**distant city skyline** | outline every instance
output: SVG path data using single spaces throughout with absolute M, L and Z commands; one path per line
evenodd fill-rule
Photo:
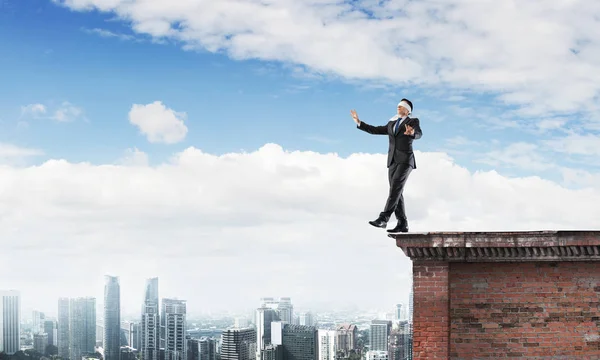
M 409 294 L 407 291 L 406 296 L 402 296 L 398 301 L 388 306 L 374 307 L 363 307 L 358 304 L 352 304 L 345 306 L 328 305 L 321 303 L 313 302 L 309 299 L 304 299 L 300 297 L 296 300 L 292 299 L 294 306 L 294 312 L 295 316 L 301 316 L 307 311 L 314 317 L 317 312 L 355 311 L 366 312 L 395 314 L 397 304 L 402 304 L 403 307 L 408 307 L 409 303 Z M 252 321 L 259 304 L 262 297 L 250 300 L 238 307 L 230 309 L 215 309 L 205 308 L 192 313 L 188 312 L 190 318 L 205 316 L 210 314 L 219 315 L 225 315 L 245 317 L 247 321 Z M 33 312 L 38 311 L 44 314 L 46 318 L 59 319 L 58 311 L 59 301 L 58 297 L 55 302 L 51 301 L 46 302 L 42 302 L 45 306 L 30 308 L 21 308 L 22 312 L 21 317 L 21 321 L 33 321 Z M 121 308 L 121 321 L 136 319 L 141 319 L 142 311 L 137 309 L 141 309 L 144 302 L 141 300 L 139 306 L 132 306 L 128 309 Z M 104 304 L 103 297 L 95 297 L 91 295 L 89 296 L 80 296 L 83 298 L 95 298 L 96 307 L 98 312 L 96 316 L 101 323 L 104 318 Z M 183 300 L 187 300 L 180 297 L 163 297 L 172 299 Z M 187 301 L 187 306 L 188 310 L 194 304 Z M 159 302 L 162 303 L 163 298 L 159 292 Z M 285 296 L 267 296 L 275 298 L 287 297 Z
M 0 287 L 20 290 L 24 316 L 35 309 L 56 315 L 58 298 L 94 297 L 103 306 L 104 275 L 119 276 L 122 316 L 140 316 L 147 278 L 160 278 L 160 298 L 186 299 L 189 317 L 206 312 L 253 312 L 253 301 L 264 296 L 290 296 L 299 309 L 331 309 L 335 308 L 390 309 L 408 296 L 412 264 L 385 231 L 367 224 L 383 210 L 388 191 L 387 138 L 359 131 L 351 116 L 351 109 L 368 125 L 385 125 L 396 113 L 400 98 L 413 102 L 411 117 L 418 118 L 424 135 L 413 143 L 416 166 L 403 192 L 411 232 L 459 231 L 600 230 L 600 82 L 595 78 L 600 72 L 599 12 L 594 2 L 563 2 L 555 8 L 527 0 L 517 7 L 502 1 L 358 1 L 348 2 L 294 1 L 250 2 L 169 0 L 8 0 L 0 14 L 0 80 L 0 128 Z

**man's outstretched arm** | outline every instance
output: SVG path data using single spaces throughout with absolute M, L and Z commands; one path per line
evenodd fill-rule
M 381 135 L 385 135 L 388 134 L 387 125 L 377 126 L 373 126 L 368 124 L 364 122 L 359 119 L 357 114 L 355 110 L 351 110 L 351 114 L 353 118 L 353 119 L 357 125 L 357 128 L 371 134 Z

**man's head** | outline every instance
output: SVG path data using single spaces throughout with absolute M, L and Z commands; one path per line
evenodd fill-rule
M 412 102 L 407 99 L 402 98 L 397 107 L 399 116 L 404 117 L 411 113 L 413 108 Z

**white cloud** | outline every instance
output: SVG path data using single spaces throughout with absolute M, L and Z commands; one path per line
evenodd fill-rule
M 45 114 L 47 110 L 45 106 L 42 104 L 37 103 L 35 104 L 30 104 L 26 106 L 21 106 L 22 112 L 21 110 L 22 115 L 27 115 L 38 116 L 42 114 Z
M 130 23 L 134 32 L 183 42 L 184 49 L 205 49 L 215 52 L 225 52 L 232 58 L 289 62 L 312 71 L 352 79 L 382 80 L 398 85 L 405 83 L 424 86 L 448 85 L 449 97 L 464 89 L 476 92 L 491 91 L 501 95 L 500 100 L 523 107 L 523 114 L 541 114 L 553 111 L 570 113 L 574 110 L 594 110 L 600 87 L 600 38 L 594 35 L 600 32 L 600 23 L 595 20 L 600 14 L 600 3 L 551 0 L 540 6 L 538 1 L 523 0 L 516 7 L 512 2 L 453 0 L 442 3 L 436 0 L 375 2 L 366 0 L 349 3 L 320 0 L 293 1 L 289 0 L 255 2 L 192 0 L 153 1 L 133 0 L 54 0 L 75 10 L 84 11 L 95 9 L 113 13 Z
M 542 131 L 549 130 L 553 130 L 560 129 L 567 123 L 568 119 L 564 118 L 548 118 L 550 119 L 545 119 L 538 121 L 537 125 L 538 129 Z
M 576 155 L 585 155 L 596 156 L 600 155 L 600 136 L 595 134 L 587 134 L 583 135 L 577 134 L 572 134 L 562 138 L 558 138 L 543 141 L 543 143 L 555 151 Z
M 38 149 L 20 147 L 13 144 L 4 143 L 0 143 L 0 163 L 4 161 L 9 161 L 17 159 L 22 159 L 28 157 L 39 156 L 44 154 L 44 152 Z
M 60 122 L 69 122 L 74 121 L 83 117 L 83 109 L 74 105 L 67 101 L 63 101 L 60 105 L 49 107 L 43 104 L 38 103 L 22 106 L 21 116 L 26 118 L 43 119 L 48 119 Z
M 496 166 L 512 167 L 534 171 L 540 171 L 555 168 L 557 165 L 543 156 L 539 151 L 539 147 L 535 144 L 522 142 L 516 142 L 508 145 L 500 150 L 493 150 L 483 154 L 474 161 Z
M 383 230 L 372 227 L 366 222 L 376 217 L 384 204 L 387 191 L 387 177 L 384 154 L 353 154 L 347 158 L 312 152 L 286 152 L 277 145 L 269 144 L 256 151 L 215 156 L 194 148 L 175 154 L 169 162 L 149 167 L 137 161 L 137 166 L 81 163 L 53 160 L 28 168 L 0 167 L 0 263 L 7 268 L 20 268 L 19 272 L 0 272 L 2 287 L 22 289 L 24 309 L 34 306 L 51 314 L 56 312 L 56 297 L 91 295 L 102 299 L 102 275 L 109 273 L 121 276 L 123 312 L 137 314 L 145 277 L 159 276 L 161 297 L 176 296 L 187 300 L 191 314 L 207 310 L 255 307 L 261 296 L 291 296 L 298 306 L 310 306 L 311 302 L 337 303 L 336 308 L 356 304 L 364 308 L 391 306 L 406 298 L 408 282 L 400 280 L 390 284 L 389 279 L 405 275 L 410 271 L 410 263 Z M 599 228 L 600 189 L 572 190 L 539 178 L 507 178 L 493 171 L 472 173 L 456 164 L 446 154 L 416 152 L 419 168 L 411 174 L 405 194 L 411 231 L 476 231 L 574 229 Z M 331 283 L 331 275 L 350 267 L 362 268 Z M 370 292 L 356 291 L 356 283 L 370 285 Z
M 75 120 L 79 118 L 83 115 L 83 110 L 80 108 L 75 106 L 68 102 L 63 102 L 54 112 L 53 116 L 51 118 L 59 122 L 70 122 Z
M 82 28 L 82 29 L 85 33 L 90 34 L 97 35 L 104 38 L 115 38 L 126 41 L 131 41 L 140 42 L 141 40 L 132 35 L 117 33 L 114 32 L 109 30 L 98 28 L 89 29 L 87 28 Z
M 116 162 L 121 165 L 130 166 L 149 166 L 149 158 L 147 154 L 134 147 L 133 149 L 127 149 L 123 157 Z
M 161 143 L 172 144 L 182 141 L 185 137 L 188 130 L 184 122 L 187 115 L 183 112 L 177 112 L 167 107 L 159 101 L 157 101 L 145 105 L 137 104 L 132 105 L 129 114 L 129 119 L 130 123 L 138 127 L 141 133 L 145 134 L 149 142 L 156 143 Z

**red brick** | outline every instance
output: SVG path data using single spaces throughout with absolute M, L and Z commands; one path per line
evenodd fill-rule
M 413 314 L 414 323 L 413 328 L 413 360 L 426 360 L 448 359 L 449 323 L 448 304 L 449 300 L 448 277 L 449 264 L 445 262 L 436 262 L 432 261 L 420 262 L 413 262 L 414 287 Z
M 591 335 L 599 335 L 600 311 L 595 287 L 600 283 L 600 266 L 595 262 L 524 263 L 496 263 L 489 267 L 474 263 L 449 263 L 449 293 L 450 336 L 449 343 L 451 358 L 462 359 L 496 356 L 507 350 L 502 357 L 536 357 L 558 355 L 570 358 L 600 358 L 600 342 Z M 521 291 L 514 291 L 516 287 L 506 287 L 507 283 L 515 284 L 515 279 L 508 274 L 516 268 L 522 276 L 519 282 Z M 467 334 L 475 334 L 478 346 L 473 346 L 462 341 Z M 484 282 L 489 285 L 486 289 L 471 285 Z M 563 281 L 555 282 L 549 274 L 558 275 Z M 503 348 L 485 344 L 511 344 Z M 561 288 L 573 288 L 573 293 L 565 293 Z M 582 279 L 580 274 L 585 274 L 586 280 Z M 500 297 L 506 301 L 497 302 Z

